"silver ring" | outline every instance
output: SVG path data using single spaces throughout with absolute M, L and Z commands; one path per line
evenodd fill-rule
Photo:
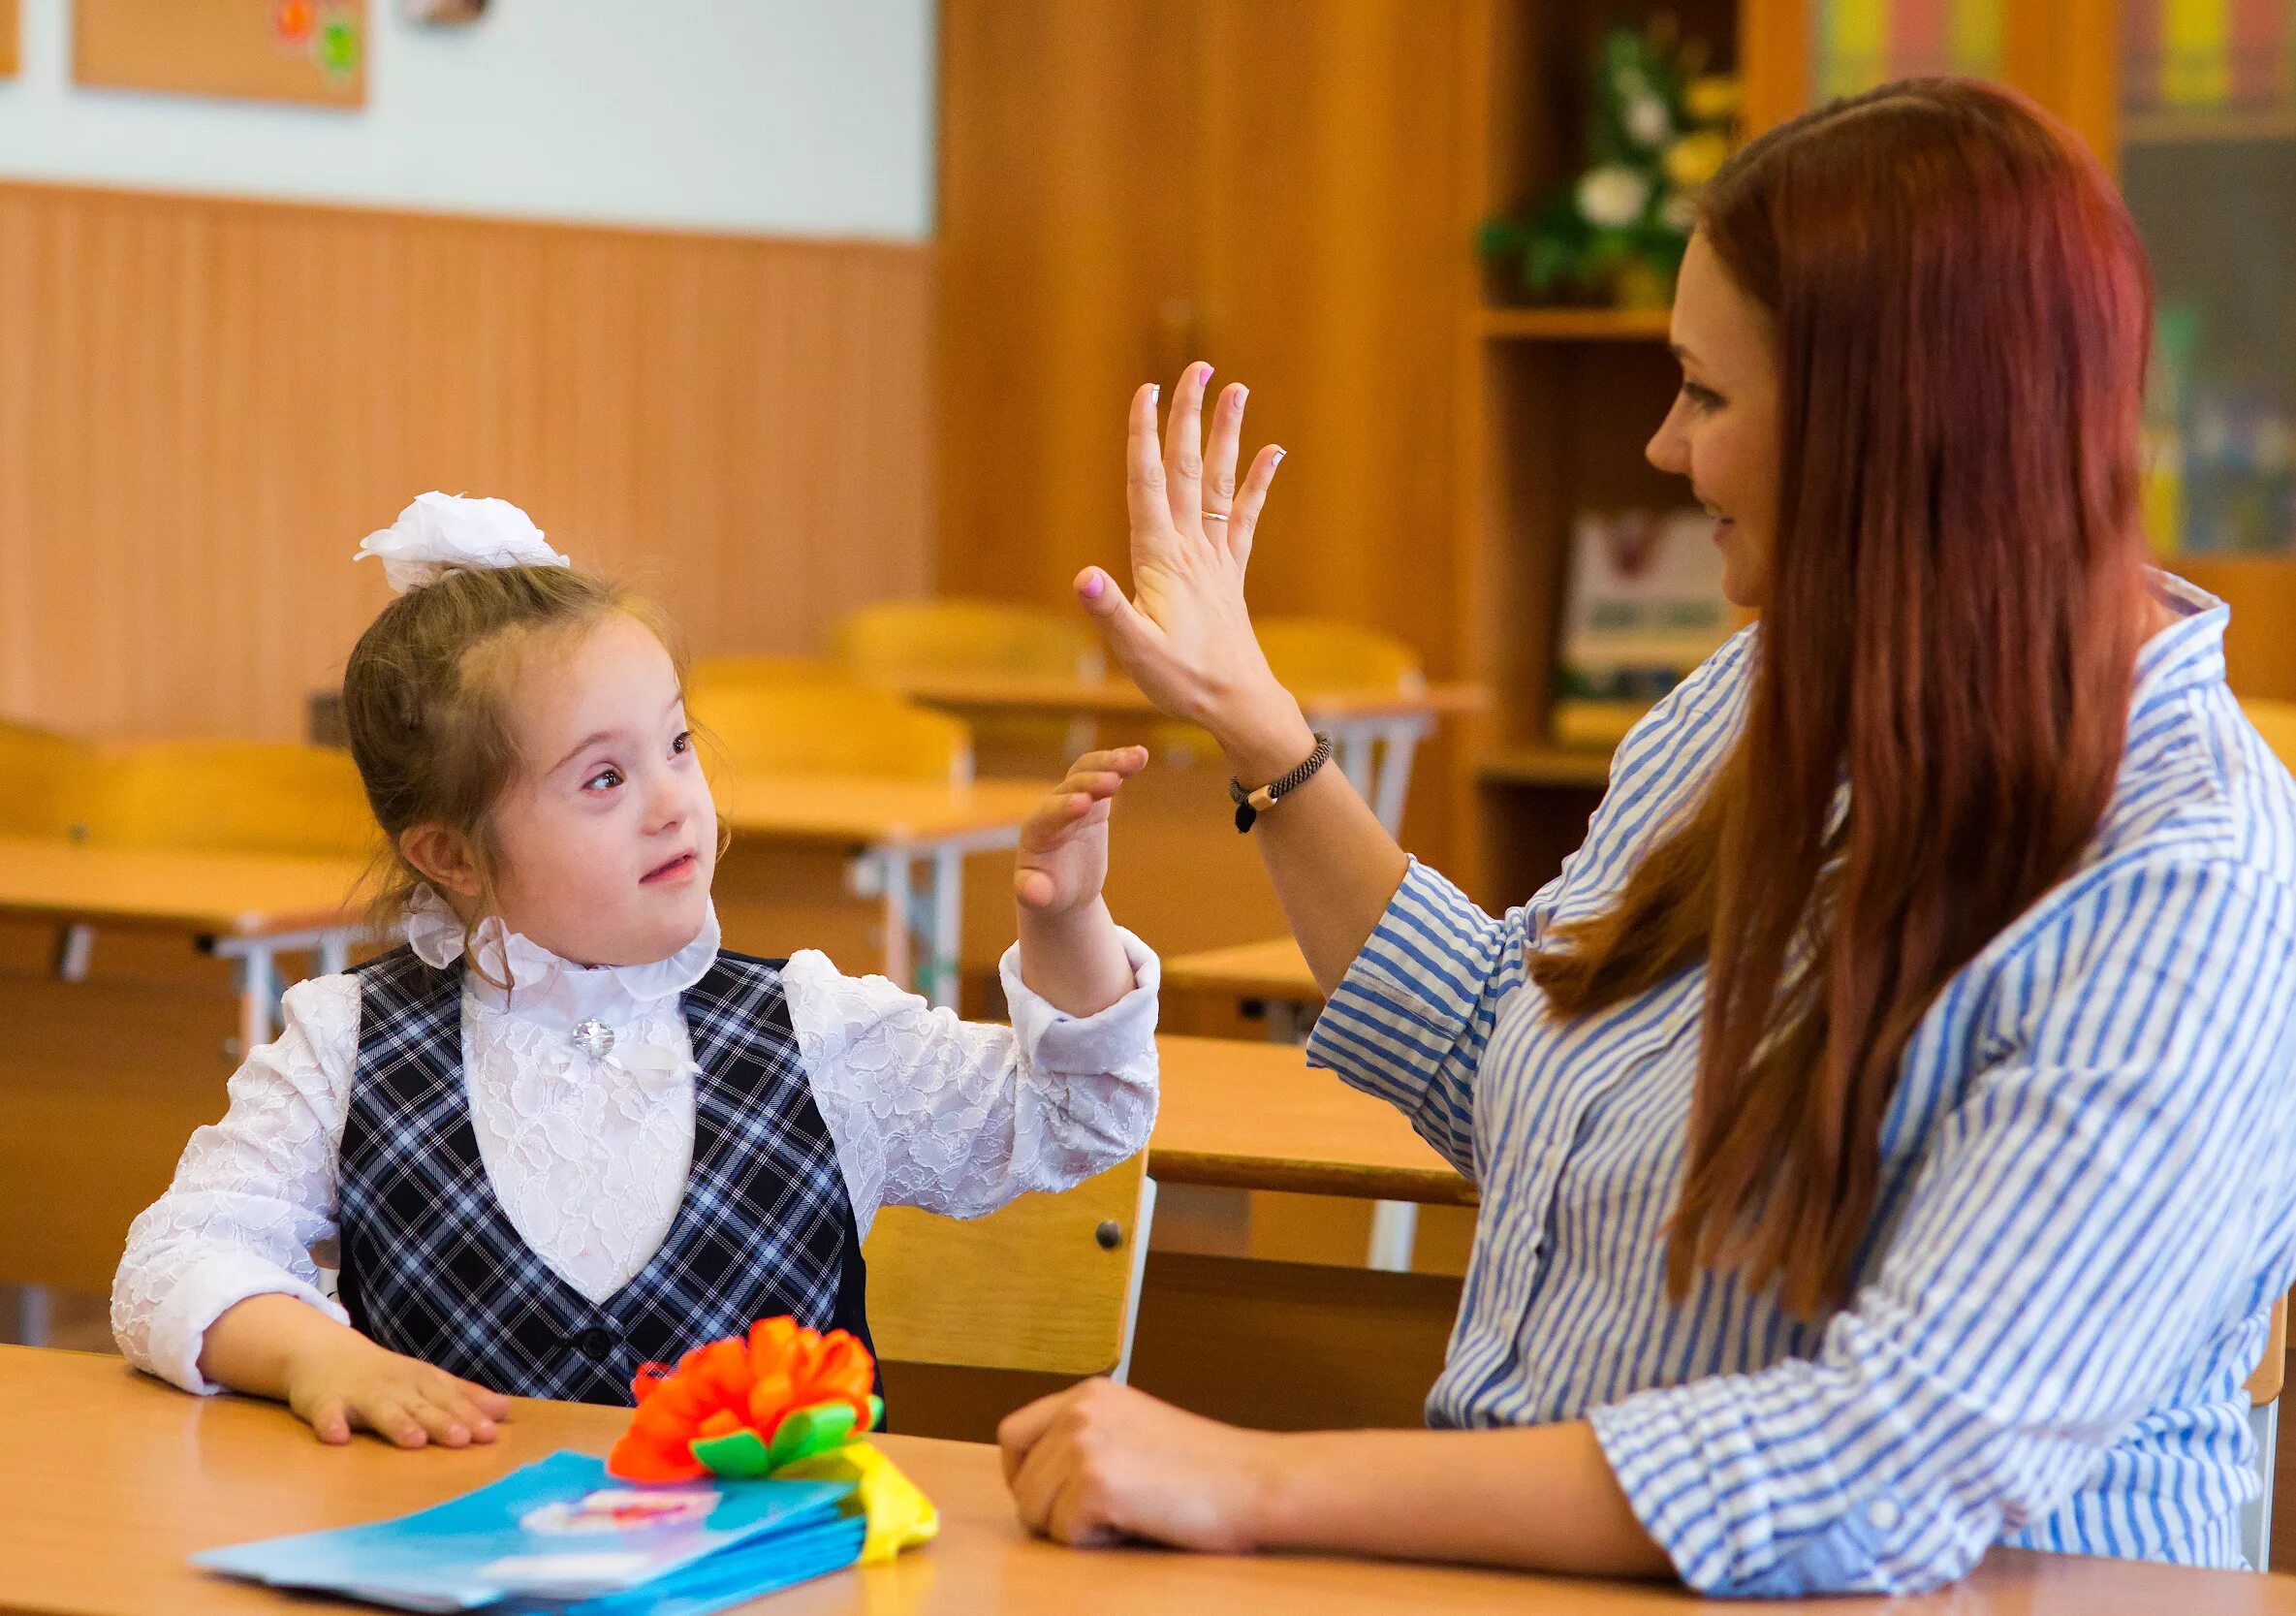
M 1229 518 L 1228 513 L 1220 513 L 1205 511 L 1201 513 L 1202 520 L 1226 522 Z

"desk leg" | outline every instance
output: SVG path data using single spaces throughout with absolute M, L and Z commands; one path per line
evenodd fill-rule
M 885 974 L 896 984 L 910 985 L 910 903 L 908 860 L 904 854 L 893 849 L 872 849 L 860 861 L 880 888 L 885 908 L 883 925 Z
M 51 1324 L 51 1295 L 44 1285 L 14 1286 L 15 1317 L 13 1324 L 13 1339 L 17 1345 L 36 1347 L 47 1346 Z
M 84 924 L 77 924 L 65 927 L 59 935 L 55 972 L 58 979 L 68 983 L 83 983 L 89 970 L 95 933 L 92 927 Z
M 1378 731 L 1375 723 L 1347 719 L 1330 719 L 1314 725 L 1332 738 L 1335 761 L 1368 802 L 1375 796 L 1375 742 Z
M 1409 1272 L 1413 1263 L 1418 1207 L 1413 1203 L 1382 1200 L 1374 1203 L 1368 1264 L 1373 1271 Z
M 242 1061 L 258 1047 L 272 1041 L 273 1006 L 277 989 L 276 964 L 271 948 L 262 942 L 249 946 L 240 961 L 241 1028 L 239 1056 Z
M 922 974 L 921 987 L 934 1006 L 958 1007 L 959 996 L 959 957 L 962 914 L 962 853 L 955 847 L 941 847 L 932 851 L 927 903 L 930 956 Z
M 1427 732 L 1427 721 L 1419 717 L 1397 718 L 1385 725 L 1370 801 L 1375 814 L 1392 835 L 1399 835 L 1405 807 L 1416 746 Z

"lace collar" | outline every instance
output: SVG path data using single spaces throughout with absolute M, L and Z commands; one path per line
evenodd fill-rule
M 474 969 L 465 973 L 465 992 L 488 1008 L 506 1011 L 565 1030 L 590 1019 L 620 1028 L 698 983 L 712 968 L 722 941 L 713 903 L 694 939 L 667 959 L 640 965 L 585 966 L 564 960 L 520 934 L 508 932 L 497 917 L 488 917 L 476 929 L 475 949 L 491 975 L 514 985 L 508 996 Z M 463 955 L 464 932 L 462 921 L 435 891 L 425 885 L 408 903 L 403 923 L 405 938 L 417 956 L 435 968 L 445 968 Z

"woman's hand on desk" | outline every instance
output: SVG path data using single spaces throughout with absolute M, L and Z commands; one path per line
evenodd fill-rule
M 1206 1552 L 1247 1552 L 1261 1546 L 1258 1519 L 1274 1479 L 1274 1436 L 1228 1426 L 1179 1410 L 1135 1390 L 1103 1379 L 1087 1381 L 1024 1407 L 1003 1419 L 998 1432 L 1006 1477 L 1024 1527 L 1071 1545 L 1090 1546 L 1138 1537 Z
M 1202 439 L 1202 413 L 1212 366 L 1194 363 L 1183 372 L 1171 402 L 1165 442 L 1159 443 L 1156 388 L 1143 385 L 1133 398 L 1127 440 L 1127 494 L 1133 600 L 1100 568 L 1087 569 L 1076 582 L 1080 597 L 1141 689 L 1167 713 L 1210 729 L 1243 778 L 1279 776 L 1305 756 L 1314 744 L 1298 707 L 1274 676 L 1253 633 L 1244 600 L 1244 578 L 1258 517 L 1284 451 L 1270 445 L 1258 453 L 1239 487 L 1237 473 L 1246 389 L 1233 384 L 1216 400 L 1209 443 Z
M 1274 1434 L 1231 1427 L 1171 1407 L 1135 1389 L 1097 1379 L 1041 1400 L 1007 1416 L 998 1429 L 1006 1475 L 1022 1524 L 1043 1536 L 1084 1547 L 1136 1537 L 1201 1551 L 1304 1550 L 1483 1563 L 1592 1575 L 1666 1576 L 1673 1567 L 1638 1522 L 1587 1422 L 1485 1431 L 1368 1431 Z

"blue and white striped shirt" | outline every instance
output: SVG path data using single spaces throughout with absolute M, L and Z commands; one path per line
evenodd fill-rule
M 1560 1022 L 1525 976 L 1524 950 L 1608 902 L 1653 840 L 1698 794 L 1741 728 L 1756 630 L 1741 633 L 1628 737 L 1584 845 L 1528 905 L 1494 919 L 1416 864 L 1318 1023 L 1309 1059 L 1404 1110 L 1424 1136 L 1481 1187 L 1483 1209 L 1447 1363 L 1427 1403 L 1431 1424 L 1468 1427 L 1588 1418 L 1638 1516 L 1693 1588 L 1741 1596 L 1920 1589 L 1961 1576 L 1993 1543 L 2238 1567 L 2238 1507 L 2257 1491 L 2243 1382 L 2263 1352 L 2271 1303 L 2296 1277 L 2296 785 L 2242 715 L 2223 680 L 2221 603 L 2163 576 L 2158 592 L 2184 616 L 2144 647 L 2117 791 L 2080 865 L 1950 981 L 1910 1040 L 1883 1131 L 1881 1194 L 1849 1308 L 1812 1327 L 1732 1275 L 1702 1274 L 1679 1307 L 1665 1293 L 1662 1227 L 1677 1199 L 1700 1039 L 1703 966 L 1605 1012 Z

